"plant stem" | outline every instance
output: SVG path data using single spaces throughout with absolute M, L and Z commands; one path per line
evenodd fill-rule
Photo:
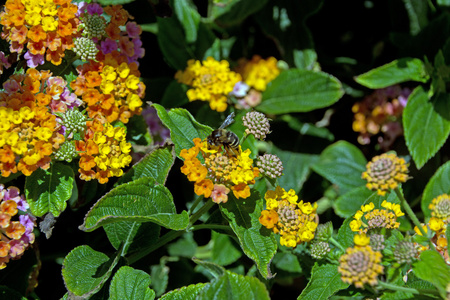
M 204 196 L 199 196 L 192 205 L 189 209 L 188 214 L 191 215 L 199 203 L 202 201 L 203 197 Z
M 383 288 L 395 291 L 399 291 L 408 293 L 417 294 L 430 294 L 434 295 L 439 296 L 439 295 L 438 291 L 430 290 L 422 290 L 411 288 L 399 286 L 391 283 L 384 282 L 379 280 L 378 283 L 378 285 L 383 287 Z
M 190 217 L 189 224 L 191 224 L 187 227 L 189 228 L 206 212 L 211 208 L 214 204 L 211 199 L 208 199 L 206 203 L 195 213 Z
M 332 237 L 329 238 L 329 242 L 330 242 L 335 246 L 337 247 L 344 252 L 345 252 L 345 248 L 337 241 Z
M 159 239 L 158 240 L 157 242 L 150 247 L 146 248 L 143 250 L 137 253 L 133 254 L 128 257 L 128 262 L 130 265 L 144 257 L 155 250 L 171 241 L 185 233 L 185 231 L 170 231 Z
M 231 228 L 227 225 L 209 224 L 200 224 L 198 225 L 194 225 L 191 227 L 191 231 L 194 231 L 204 229 L 220 230 L 224 231 L 228 231 L 232 232 Z
M 409 217 L 413 223 L 420 231 L 422 235 L 422 236 L 427 237 L 427 234 L 420 223 L 418 219 L 414 213 L 409 205 L 401 192 L 397 186 L 394 190 L 397 196 L 400 200 L 401 201 L 401 205 L 406 213 Z M 430 239 L 429 242 L 430 248 L 435 249 L 435 248 L 433 244 Z

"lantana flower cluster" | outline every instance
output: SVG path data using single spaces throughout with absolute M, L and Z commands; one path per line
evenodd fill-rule
M 356 232 L 363 233 L 380 233 L 381 229 L 385 228 L 388 229 L 397 229 L 400 224 L 397 220 L 398 217 L 404 216 L 404 215 L 399 204 L 395 204 L 384 200 L 381 205 L 382 209 L 375 209 L 375 206 L 373 202 L 361 206 L 361 210 L 359 210 L 355 213 L 354 218 L 350 223 L 351 230 Z
M 448 244 L 446 232 L 447 226 L 450 222 L 450 196 L 447 194 L 441 194 L 432 200 L 428 207 L 431 211 L 431 216 L 432 216 L 426 224 L 422 224 L 422 227 L 426 234 L 431 238 L 431 242 L 434 244 L 435 248 L 441 255 L 444 259 L 447 264 L 450 265 L 450 257 L 448 253 Z M 429 249 L 428 244 L 427 246 L 421 245 L 416 243 L 415 245 L 419 252 L 421 252 Z M 422 234 L 417 226 L 414 228 L 416 235 L 422 235 Z
M 298 197 L 293 189 L 287 192 L 278 185 L 275 190 L 269 190 L 265 193 L 266 209 L 262 211 L 259 220 L 262 225 L 269 229 L 272 229 L 274 233 L 280 234 L 280 244 L 289 247 L 295 247 L 299 244 L 310 241 L 314 238 L 314 234 L 318 224 L 317 203 L 312 204 L 308 202 L 298 201 Z
M 132 159 L 130 154 L 131 148 L 131 144 L 126 141 L 126 129 L 123 127 L 114 127 L 109 123 L 102 124 L 99 120 L 87 121 L 88 128 L 85 135 L 85 139 L 81 141 L 77 141 L 77 150 L 80 151 L 79 171 L 81 179 L 88 181 L 92 179 L 96 179 L 101 183 L 107 183 L 110 177 L 119 177 L 123 175 L 123 169 L 131 163 Z
M 119 61 L 124 61 L 129 64 L 134 63 L 138 64 L 138 59 L 143 57 L 145 53 L 140 36 L 142 29 L 136 22 L 129 21 L 134 18 L 120 5 L 108 6 L 104 8 L 97 3 L 81 3 L 78 12 L 79 17 L 81 21 L 80 30 L 82 37 L 78 39 L 77 44 L 76 53 L 81 57 L 85 56 L 98 61 L 105 61 L 104 56 L 110 54 L 114 57 L 121 57 Z M 96 49 L 91 46 L 96 46 Z
M 370 245 L 370 239 L 363 233 L 354 236 L 354 240 L 355 246 L 347 248 L 345 253 L 339 259 L 338 271 L 341 275 L 341 280 L 346 283 L 351 284 L 358 288 L 364 289 L 366 284 L 372 286 L 377 285 L 378 281 L 377 277 L 384 273 L 384 267 L 382 264 L 382 253 L 378 251 L 374 251 Z
M 249 149 L 243 150 L 239 147 L 238 155 L 225 151 L 222 146 L 216 147 L 211 147 L 206 141 L 196 137 L 193 141 L 195 146 L 189 149 L 183 149 L 179 155 L 184 159 L 184 164 L 181 168 L 182 173 L 186 175 L 189 181 L 194 182 L 194 192 L 198 195 L 202 195 L 206 198 L 211 197 L 215 203 L 226 203 L 228 200 L 228 194 L 231 190 L 237 199 L 243 198 L 244 199 L 249 197 L 251 193 L 249 185 L 255 184 L 255 178 L 259 176 L 258 168 L 253 166 L 253 160 L 249 157 L 251 153 Z M 202 161 L 197 157 L 200 154 Z
M 119 120 L 124 123 L 128 123 L 129 119 L 134 115 L 140 114 L 142 110 L 142 99 L 145 94 L 145 84 L 139 79 L 140 73 L 136 63 L 127 63 L 124 57 L 114 57 L 110 54 L 106 54 L 104 62 L 92 62 L 81 65 L 77 68 L 79 75 L 70 85 L 74 91 L 86 104 L 86 110 L 90 118 L 105 118 L 110 123 Z
M 7 188 L 2 184 L 0 184 L 0 233 L 1 237 L 0 244 L 0 269 L 4 269 L 9 261 L 12 259 L 19 259 L 28 247 L 34 243 L 35 237 L 33 230 L 36 225 L 36 218 L 28 212 L 29 205 L 26 201 L 24 195 L 21 195 L 19 189 L 12 186 Z
M 408 166 L 403 158 L 399 158 L 395 153 L 385 153 L 375 157 L 366 165 L 366 171 L 362 173 L 362 178 L 368 181 L 366 185 L 369 190 L 376 190 L 379 195 L 384 196 L 387 191 L 397 188 L 402 183 L 406 182 L 408 178 Z
M 365 145 L 370 144 L 373 137 L 377 136 L 377 142 L 383 150 L 387 151 L 399 136 L 403 135 L 403 130 L 401 122 L 401 116 L 411 90 L 407 88 L 402 88 L 397 85 L 386 88 L 375 90 L 373 93 L 367 96 L 361 101 L 354 104 L 352 108 L 354 115 L 353 130 L 359 133 L 357 140 L 360 144 Z
M 25 74 L 13 74 L 3 85 L 3 89 L 0 93 L 0 117 L 2 121 L 0 125 L 0 165 L 2 176 L 7 177 L 12 173 L 19 171 L 28 176 L 32 174 L 38 168 L 46 169 L 50 168 L 51 156 L 65 140 L 61 126 L 58 122 L 55 112 L 64 112 L 71 107 L 75 107 L 81 103 L 78 99 L 65 88 L 65 81 L 60 77 L 52 77 L 50 72 L 33 69 L 28 69 Z
M 10 44 L 10 51 L 20 54 L 26 50 L 25 56 L 29 67 L 35 67 L 44 63 L 44 59 L 56 65 L 60 65 L 65 54 L 65 50 L 69 50 L 73 48 L 74 44 L 74 38 L 79 35 L 78 30 L 79 20 L 76 15 L 78 7 L 69 0 L 7 0 L 5 4 L 5 10 L 0 13 L 0 23 L 3 27 L 1 38 L 7 40 Z
M 272 57 L 265 59 L 258 55 L 254 55 L 251 60 L 243 58 L 238 61 L 238 65 L 234 70 L 242 76 L 242 80 L 235 85 L 232 92 L 229 94 L 237 98 L 237 102 L 236 107 L 239 109 L 247 109 L 255 107 L 261 103 L 262 98 L 262 94 L 266 89 L 268 84 L 276 78 L 280 74 L 281 70 L 278 66 L 278 61 L 276 58 Z
M 175 78 L 181 83 L 188 85 L 190 88 L 187 92 L 187 96 L 190 101 L 200 100 L 203 101 L 208 101 L 211 109 L 220 112 L 222 112 L 226 110 L 228 106 L 228 94 L 233 91 L 235 84 L 241 80 L 241 76 L 237 73 L 230 70 L 230 67 L 228 62 L 224 60 L 218 61 L 211 57 L 208 57 L 205 61 L 191 60 L 188 61 L 186 69 L 183 71 L 179 71 L 175 74 Z

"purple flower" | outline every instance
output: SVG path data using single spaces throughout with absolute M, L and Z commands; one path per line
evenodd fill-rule
M 230 92 L 230 95 L 240 98 L 245 96 L 250 88 L 245 82 L 239 81 L 241 82 L 237 82 L 234 87 L 232 92 Z
M 118 47 L 117 42 L 111 39 L 107 38 L 105 40 L 101 42 L 101 49 L 104 54 L 107 54 L 113 52 L 113 51 L 118 49 Z
M 139 25 L 138 26 L 136 22 L 128 22 L 126 25 L 126 30 L 130 38 L 139 38 L 139 36 L 141 33 L 141 29 Z
M 84 13 L 85 10 L 87 5 L 88 5 L 87 3 L 82 1 L 77 4 L 78 8 L 77 13 L 75 15 L 78 17 L 80 17 L 81 14 Z
M 43 65 L 45 61 L 44 58 L 45 57 L 41 54 L 38 54 L 34 55 L 29 52 L 31 51 L 27 51 L 24 56 L 24 57 L 27 61 L 27 66 L 31 68 L 35 68 L 40 65 Z
M 87 5 L 87 12 L 91 15 L 97 14 L 100 15 L 103 13 L 103 8 L 97 3 L 91 3 Z
M 36 219 L 34 216 L 27 214 L 23 215 L 20 215 L 19 218 L 20 223 L 25 227 L 27 231 L 32 231 L 35 226 L 35 223 Z

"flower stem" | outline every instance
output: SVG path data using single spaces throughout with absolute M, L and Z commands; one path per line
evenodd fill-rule
M 432 290 L 422 290 L 411 288 L 399 286 L 391 283 L 384 282 L 379 280 L 378 283 L 378 285 L 386 289 L 403 292 L 415 294 L 430 294 L 434 295 L 439 296 L 439 295 L 438 291 Z
M 130 265 L 139 260 L 160 247 L 163 246 L 169 242 L 182 235 L 186 231 L 170 231 L 159 239 L 158 240 L 157 242 L 150 247 L 143 249 L 143 250 L 129 256 L 128 258 L 128 262 Z
M 330 243 L 337 247 L 344 252 L 345 252 L 345 248 L 336 240 L 332 237 L 330 237 L 329 240 Z
M 427 234 L 420 223 L 418 219 L 414 213 L 409 205 L 401 192 L 397 186 L 394 190 L 397 196 L 400 200 L 401 204 L 402 207 L 413 223 L 420 231 L 422 235 L 422 236 L 427 237 Z M 430 239 L 429 244 L 432 249 L 436 249 Z
M 192 205 L 189 209 L 188 214 L 191 215 L 199 203 L 203 200 L 203 196 L 199 196 Z
M 214 204 L 211 199 L 208 199 L 206 203 L 195 213 L 190 217 L 189 224 L 191 224 L 187 227 L 189 228 L 206 212 L 211 208 Z

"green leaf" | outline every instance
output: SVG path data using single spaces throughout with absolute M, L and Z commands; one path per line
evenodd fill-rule
M 339 227 L 338 234 L 336 240 L 345 248 L 351 247 L 355 244 L 353 240 L 356 233 L 352 231 L 349 224 L 353 219 L 353 217 L 348 217 L 343 223 L 340 228 Z
M 440 6 L 450 6 L 450 0 L 437 0 L 437 4 Z
M 114 5 L 121 5 L 133 2 L 135 0 L 100 0 L 97 2 L 103 6 Z
M 378 89 L 387 87 L 399 83 L 410 81 L 427 82 L 429 78 L 426 72 L 424 63 L 420 59 L 414 58 L 401 58 L 403 59 L 396 60 L 355 77 L 356 82 L 366 87 L 373 89 Z
M 175 257 L 175 256 L 191 258 L 195 255 L 198 246 L 193 237 L 193 233 L 192 232 L 188 232 L 183 234 L 183 237 L 170 244 L 167 248 L 169 255 Z
M 69 291 L 75 295 L 85 297 L 85 299 L 99 291 L 103 285 L 110 276 L 113 269 L 116 265 L 120 255 L 117 255 L 113 262 L 106 254 L 93 250 L 90 246 L 83 245 L 75 248 L 65 257 L 63 264 L 62 273 L 66 287 Z
M 277 243 L 272 231 L 262 226 L 259 220 L 263 206 L 262 202 L 258 193 L 254 193 L 248 199 L 236 199 L 233 195 L 229 195 L 227 203 L 220 205 L 221 212 L 225 215 L 229 222 L 232 229 L 235 233 L 239 241 L 241 247 L 245 254 L 255 262 L 260 272 L 264 278 L 270 278 L 273 276 L 270 271 L 270 263 L 277 250 Z
M 344 93 L 341 83 L 334 77 L 326 73 L 307 70 L 293 69 L 281 71 L 279 76 L 270 83 L 263 95 L 261 104 L 256 108 L 260 111 L 269 114 L 280 114 L 294 112 L 308 112 L 320 108 L 326 107 L 338 101 Z
M 409 17 L 410 25 L 410 31 L 411 35 L 415 35 L 420 32 L 422 28 L 426 26 L 428 22 L 427 15 L 428 9 L 428 3 L 424 1 L 420 0 L 403 0 L 405 7 Z
M 210 274 L 214 276 L 214 278 L 219 278 L 219 277 L 224 275 L 226 270 L 225 269 L 225 268 L 219 265 L 212 262 L 210 262 L 198 259 L 194 257 L 194 258 L 191 259 L 198 265 L 201 266 L 207 270 Z
M 162 105 L 153 104 L 157 111 L 159 117 L 163 123 L 170 131 L 171 135 L 171 139 L 175 145 L 175 151 L 178 157 L 182 149 L 188 149 L 194 146 L 193 138 L 197 138 L 204 139 L 212 132 L 211 128 L 205 125 L 199 124 L 187 110 L 179 108 L 171 109 L 168 113 Z
M 300 273 L 302 272 L 302 268 L 300 265 L 299 260 L 297 256 L 291 253 L 287 252 L 278 252 L 275 256 L 273 260 L 273 264 L 279 269 L 290 272 L 296 273 Z
M 419 86 L 410 95 L 406 106 L 403 113 L 403 124 L 405 135 L 406 144 L 418 169 L 420 169 L 430 158 L 434 156 L 443 145 L 447 139 L 450 132 L 450 121 L 444 118 L 434 110 L 433 105 L 428 99 L 427 93 Z
M 316 125 L 309 123 L 303 123 L 293 116 L 288 114 L 280 116 L 280 119 L 286 122 L 289 126 L 289 127 L 303 135 L 308 135 L 317 137 L 327 139 L 330 141 L 334 141 L 334 136 L 327 128 L 323 127 L 317 127 Z
M 450 194 L 450 161 L 448 161 L 439 168 L 429 181 L 426 186 L 424 190 L 421 203 L 421 207 L 423 212 L 426 217 L 431 217 L 431 211 L 428 207 L 432 200 L 438 196 L 444 194 Z
M 220 0 L 218 1 L 212 2 L 211 14 L 211 18 L 216 19 L 216 22 L 222 26 L 230 26 L 235 25 L 243 21 L 249 16 L 262 8 L 267 2 L 267 0 L 248 0 L 244 1 L 234 0 Z
M 317 300 L 328 299 L 338 291 L 348 288 L 349 284 L 344 283 L 341 279 L 341 275 L 338 271 L 338 266 L 329 264 L 321 265 L 320 266 L 316 263 L 312 269 L 311 278 L 308 284 L 297 299 L 307 300 L 308 299 Z
M 72 193 L 74 181 L 74 174 L 72 168 L 66 165 L 59 163 L 53 163 L 48 170 L 38 169 L 25 179 L 25 192 L 27 200 L 30 206 L 31 211 L 35 216 L 40 217 L 49 212 L 50 212 L 57 218 L 65 209 L 67 205 L 66 201 L 70 199 Z
M 185 34 L 186 38 L 186 42 L 191 43 L 195 42 L 197 38 L 197 33 L 199 26 L 201 16 L 199 14 L 196 9 L 194 4 L 190 1 L 186 0 L 173 0 L 173 7 L 177 17 L 184 29 Z
M 226 266 L 233 263 L 237 260 L 242 256 L 242 252 L 237 248 L 228 235 L 222 234 L 212 231 L 212 244 L 213 242 L 211 257 L 212 262 L 222 266 Z
M 109 299 L 112 300 L 135 300 L 151 300 L 155 299 L 155 292 L 149 288 L 151 281 L 150 276 L 143 271 L 134 269 L 134 268 L 127 266 L 123 266 L 116 272 L 111 282 L 109 290 Z
M 120 184 L 130 181 L 136 180 L 143 177 L 150 177 L 155 179 L 158 184 L 165 184 L 168 174 L 173 165 L 175 159 L 175 155 L 173 145 L 169 143 L 162 146 L 158 146 L 151 151 L 151 152 L 147 154 L 126 173 L 118 182 Z
M 360 186 L 365 185 L 365 181 L 361 178 L 361 174 L 365 171 L 366 167 L 367 161 L 361 151 L 355 146 L 345 141 L 339 141 L 327 147 L 321 154 L 318 162 L 312 165 L 312 169 L 317 173 L 333 183 L 338 185 L 340 189 L 340 193 L 343 194 L 352 189 Z
M 442 297 L 445 298 L 447 294 L 446 289 L 450 281 L 450 268 L 445 262 L 441 255 L 437 252 L 432 250 L 428 250 L 420 253 L 420 260 L 413 264 L 413 269 L 414 273 L 417 277 L 421 279 L 429 282 L 433 284 L 439 291 Z
M 227 39 L 222 39 L 216 38 L 212 46 L 206 51 L 204 55 L 204 59 L 210 56 L 214 58 L 218 61 L 224 59 L 228 59 L 233 45 L 236 40 L 236 37 L 231 37 Z
M 300 69 L 313 70 L 317 63 L 317 53 L 312 49 L 307 49 L 303 50 L 294 50 L 293 53 L 294 61 L 296 68 Z
M 188 86 L 180 83 L 176 80 L 172 80 L 169 84 L 165 90 L 160 103 L 163 106 L 167 108 L 173 108 L 182 106 L 190 101 L 188 99 L 186 93 L 188 89 Z
M 354 188 L 342 195 L 337 198 L 335 204 L 335 210 L 336 214 L 343 218 L 347 218 L 353 216 L 357 210 L 359 210 L 361 206 L 370 198 L 377 193 L 369 190 L 364 186 L 361 186 Z
M 149 32 L 154 34 L 158 34 L 158 24 L 156 23 L 149 23 L 147 24 L 141 24 L 139 25 L 144 32 Z
M 121 221 L 123 222 L 107 224 L 103 226 L 109 240 L 115 249 L 119 249 L 123 243 L 123 255 L 130 253 L 136 252 L 142 249 L 149 247 L 157 241 L 160 233 L 160 228 L 157 224 L 151 223 L 131 222 Z
M 232 300 L 259 300 L 270 299 L 268 292 L 264 284 L 254 277 L 245 276 L 236 274 L 229 271 L 227 271 L 224 275 L 219 278 L 214 280 L 208 285 L 204 287 L 197 299 L 202 300 L 218 299 L 225 300 L 227 299 Z
M 152 280 L 151 287 L 155 290 L 156 294 L 158 297 L 162 295 L 166 290 L 168 284 L 169 276 L 169 267 L 166 266 L 166 260 L 163 256 L 160 261 L 160 264 L 151 266 L 151 276 Z
M 193 300 L 198 299 L 197 296 L 204 288 L 210 285 L 209 283 L 197 283 L 199 284 L 195 284 L 183 287 L 182 288 L 171 291 L 162 296 L 159 300 Z
M 125 221 L 146 222 L 153 222 L 168 229 L 181 230 L 187 227 L 189 220 L 187 212 L 185 211 L 177 215 L 172 196 L 168 189 L 161 185 L 156 185 L 154 178 L 144 177 L 139 179 L 119 186 L 110 191 L 93 206 L 86 216 L 83 224 L 80 229 L 86 231 L 92 231 L 101 226 L 112 223 Z
M 273 146 L 271 153 L 279 157 L 283 164 L 283 175 L 278 180 L 278 184 L 288 190 L 292 188 L 298 193 L 301 189 L 304 183 L 308 177 L 311 171 L 311 166 L 318 161 L 319 157 L 316 155 L 292 152 L 288 151 L 284 151 L 277 148 Z

